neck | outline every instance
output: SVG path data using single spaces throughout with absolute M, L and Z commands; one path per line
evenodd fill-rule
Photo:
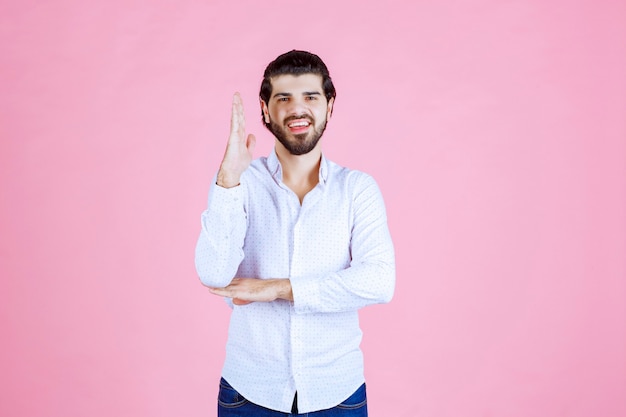
M 275 149 L 277 156 L 282 168 L 282 176 L 283 183 L 293 190 L 299 196 L 301 201 L 306 193 L 316 186 L 319 181 L 319 172 L 321 160 L 321 149 L 319 144 L 309 153 L 302 155 L 293 155 L 288 151 L 277 141 Z
M 313 150 L 306 154 L 300 155 L 293 155 L 288 151 L 277 141 L 276 150 L 276 154 L 281 164 L 283 175 L 283 180 L 288 179 L 294 180 L 300 182 L 311 177 L 315 177 L 315 182 L 317 183 L 321 158 L 321 149 L 319 143 Z

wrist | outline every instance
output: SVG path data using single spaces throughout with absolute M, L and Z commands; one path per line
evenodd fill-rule
M 218 172 L 217 177 L 216 184 L 224 188 L 232 188 L 238 186 L 240 183 L 240 175 L 233 174 L 225 171 L 222 167 Z
M 293 294 L 290 279 L 286 278 L 287 279 L 279 279 L 275 282 L 277 282 L 277 298 L 286 300 L 293 301 Z

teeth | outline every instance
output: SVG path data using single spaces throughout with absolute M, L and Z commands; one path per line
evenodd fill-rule
M 289 127 L 301 127 L 308 126 L 309 124 L 309 122 L 305 121 L 299 121 L 301 122 L 296 122 L 289 124 Z

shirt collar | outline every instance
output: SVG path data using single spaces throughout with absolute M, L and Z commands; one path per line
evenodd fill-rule
M 275 149 L 274 148 L 267 158 L 267 166 L 270 173 L 274 179 L 278 182 L 282 182 L 282 168 L 277 156 Z M 323 153 L 321 156 L 319 175 L 319 184 L 325 184 L 328 178 L 328 162 Z

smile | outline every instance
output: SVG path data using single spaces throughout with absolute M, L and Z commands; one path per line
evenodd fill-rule
M 294 128 L 307 127 L 310 125 L 310 122 L 305 120 L 298 120 L 300 121 L 295 121 L 291 123 L 288 124 L 289 129 L 290 128 Z

